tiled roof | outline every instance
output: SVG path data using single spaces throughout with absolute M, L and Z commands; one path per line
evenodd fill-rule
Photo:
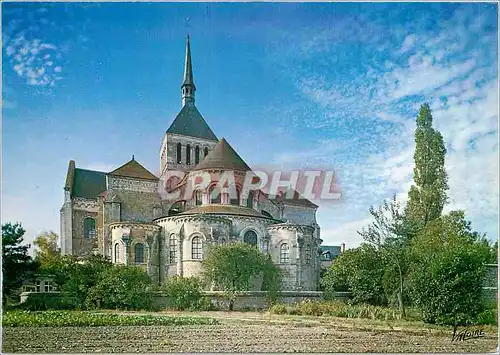
M 101 193 L 106 190 L 106 174 L 103 172 L 94 171 L 90 170 L 75 168 L 72 186 L 72 197 L 95 198 Z
M 157 180 L 159 179 L 140 164 L 133 158 L 130 161 L 118 168 L 108 174 L 110 175 L 127 177 L 144 179 L 153 180 Z
M 239 206 L 231 205 L 211 204 L 197 207 L 189 210 L 178 215 L 208 214 L 214 214 L 237 215 L 250 216 L 255 217 L 268 218 L 257 211 L 250 208 Z
M 193 104 L 183 106 L 183 107 L 166 132 L 169 133 L 176 134 L 217 141 L 217 138 L 200 113 L 194 104 Z
M 212 169 L 222 169 L 229 170 L 246 171 L 250 171 L 250 168 L 229 144 L 223 137 L 203 160 L 193 170 Z

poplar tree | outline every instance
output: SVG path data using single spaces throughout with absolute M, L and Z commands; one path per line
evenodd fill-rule
M 430 108 L 428 104 L 423 104 L 420 109 L 416 122 L 414 163 L 415 161 L 414 174 L 414 183 L 411 187 L 409 193 L 409 199 L 406 206 L 405 214 L 409 221 L 420 229 L 426 227 L 430 222 L 439 218 L 447 201 L 447 192 L 448 188 L 447 177 L 444 164 L 446 151 L 443 139 L 441 133 L 432 127 L 432 116 Z

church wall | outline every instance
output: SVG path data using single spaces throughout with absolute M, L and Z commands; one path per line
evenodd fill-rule
M 316 209 L 304 206 L 285 205 L 283 213 L 283 218 L 297 224 L 306 225 L 311 225 L 316 223 Z
M 98 241 L 97 237 L 93 238 L 84 238 L 84 218 L 90 217 L 96 220 L 96 224 L 99 232 L 99 217 L 98 213 L 97 208 L 92 210 L 86 209 L 76 209 L 74 204 L 72 214 L 72 254 L 80 256 L 92 254 L 94 248 L 98 247 Z M 101 226 L 102 229 L 102 223 Z
M 263 209 L 264 210 L 269 213 L 276 219 L 281 219 L 281 212 L 277 205 L 268 200 L 266 196 L 261 196 L 258 201 L 258 203 L 255 209 L 259 211 L 260 213 Z
M 158 195 L 154 193 L 137 191 L 123 190 L 114 190 L 121 202 L 121 221 L 133 221 L 150 222 L 155 216 L 155 207 L 160 205 L 160 201 Z

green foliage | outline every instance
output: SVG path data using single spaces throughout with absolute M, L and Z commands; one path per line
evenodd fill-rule
M 41 263 L 46 262 L 50 262 L 50 259 L 58 257 L 60 255 L 60 251 L 58 247 L 58 235 L 52 231 L 47 232 L 43 232 L 36 237 L 33 243 L 36 248 L 35 251 L 35 257 L 41 261 Z
M 306 300 L 290 305 L 279 304 L 273 305 L 270 309 L 270 313 L 275 314 L 304 315 L 302 316 L 330 316 L 346 318 L 362 318 L 382 320 L 394 320 L 401 319 L 401 315 L 397 309 L 370 305 L 368 304 L 351 304 L 340 301 L 314 301 Z M 409 318 L 413 320 L 418 320 L 418 312 L 411 310 Z
M 133 266 L 124 266 L 118 265 L 105 270 L 101 273 L 96 283 L 90 290 L 86 300 L 86 307 L 90 309 L 100 308 L 105 309 L 120 309 L 131 310 L 150 309 L 152 300 L 151 295 L 152 282 L 146 272 L 140 268 Z
M 33 311 L 60 310 L 74 309 L 74 303 L 62 297 L 57 294 L 49 293 L 31 293 L 28 297 L 25 302 L 19 306 L 23 309 Z
M 281 291 L 282 284 L 283 274 L 282 270 L 277 267 L 272 261 L 272 260 L 269 254 L 263 264 L 263 277 L 262 290 L 266 292 L 266 299 L 269 305 L 275 304 L 278 299 L 280 289 Z
M 406 206 L 406 216 L 420 228 L 424 228 L 428 223 L 440 217 L 444 206 L 447 201 L 447 175 L 445 169 L 445 157 L 446 151 L 442 135 L 432 127 L 432 116 L 430 108 L 428 104 L 423 104 L 420 109 L 416 122 L 414 159 L 415 163 L 414 174 L 414 184 L 410 189 L 408 202 Z
M 166 295 L 172 298 L 172 302 L 171 307 L 177 310 L 199 310 L 203 305 L 202 281 L 194 277 L 185 277 L 175 276 L 171 278 L 168 278 L 163 286 L 163 289 Z
M 338 257 L 330 267 L 321 280 L 321 283 L 327 294 L 342 291 L 352 291 L 353 302 L 360 303 L 364 302 L 376 305 L 385 304 L 386 302 L 382 285 L 385 265 L 380 253 L 373 245 L 363 243 L 360 247 L 347 250 Z
M 207 257 L 203 262 L 203 274 L 208 284 L 213 284 L 225 292 L 230 301 L 229 309 L 232 310 L 236 293 L 249 290 L 252 282 L 262 277 L 263 283 L 262 287 L 268 291 L 268 298 L 272 303 L 275 299 L 281 283 L 281 274 L 275 265 L 270 260 L 268 256 L 262 253 L 254 246 L 244 243 L 234 243 L 227 245 L 218 245 L 213 247 L 210 251 Z
M 108 326 L 167 326 L 190 325 L 213 325 L 218 324 L 217 320 L 211 318 L 201 317 L 183 317 L 165 316 L 131 315 L 103 314 L 96 313 L 73 311 L 54 311 L 40 312 L 18 311 L 10 311 L 3 314 L 2 325 L 5 327 L 67 327 Z
M 2 284 L 3 300 L 4 305 L 8 297 L 13 296 L 19 289 L 25 280 L 32 278 L 36 265 L 28 254 L 29 245 L 22 245 L 25 231 L 19 223 L 14 224 L 10 223 L 2 224 Z
M 483 236 L 471 230 L 470 223 L 465 220 L 464 212 L 455 211 L 429 224 L 422 234 L 415 238 L 413 251 L 416 265 L 410 277 L 413 298 L 417 307 L 421 310 L 424 321 L 431 323 L 453 325 L 465 325 L 475 323 L 479 314 L 484 310 L 484 304 L 482 298 L 482 287 L 484 276 L 484 265 L 490 255 L 490 246 Z
M 70 263 L 65 270 L 66 281 L 61 285 L 61 294 L 67 303 L 73 303 L 75 309 L 85 309 L 88 296 L 90 291 L 98 282 L 102 273 L 112 268 L 113 266 L 111 262 L 100 256 L 93 256 L 93 255 L 79 262 Z

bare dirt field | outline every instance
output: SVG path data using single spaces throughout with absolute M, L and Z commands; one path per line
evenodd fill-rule
M 235 313 L 211 312 L 198 315 L 211 316 L 220 320 L 222 324 L 209 326 L 125 326 L 103 327 L 25 328 L 3 328 L 3 352 L 107 352 L 231 352 L 357 352 L 419 352 L 423 353 L 436 352 L 495 352 L 497 347 L 497 330 L 492 327 L 482 327 L 485 337 L 463 341 L 452 341 L 452 329 L 441 327 L 428 327 L 420 323 L 371 321 L 321 317 L 280 316 L 257 313 Z

